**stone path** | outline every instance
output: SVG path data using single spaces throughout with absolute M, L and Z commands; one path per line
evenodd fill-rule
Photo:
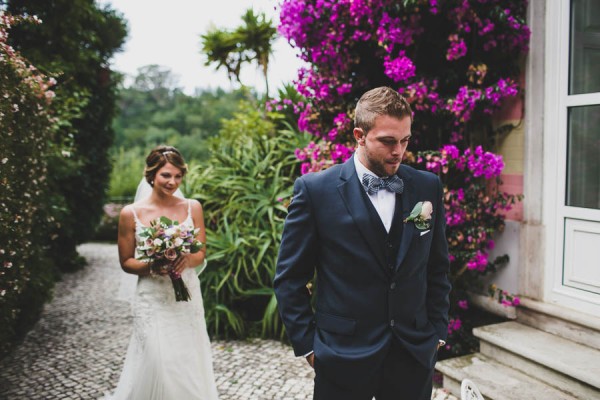
M 84 244 L 78 249 L 90 265 L 78 272 L 64 275 L 62 281 L 57 283 L 53 301 L 46 306 L 40 320 L 22 343 L 10 354 L 0 361 L 0 400 L 68 399 L 96 399 L 114 388 L 118 380 L 131 330 L 131 317 L 128 303 L 116 299 L 120 270 L 118 266 L 116 246 L 107 244 Z M 215 372 L 221 400 L 306 400 L 312 398 L 313 371 L 307 364 L 294 357 L 290 348 L 276 341 L 264 340 L 244 341 L 216 341 L 212 343 Z M 457 400 L 440 389 L 435 389 L 432 398 L 436 400 Z

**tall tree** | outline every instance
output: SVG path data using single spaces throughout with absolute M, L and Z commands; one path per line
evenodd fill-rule
M 272 54 L 272 45 L 276 38 L 277 31 L 271 20 L 263 13 L 255 14 L 254 9 L 248 9 L 242 17 L 242 24 L 233 31 L 211 27 L 207 33 L 201 36 L 202 44 L 202 51 L 207 57 L 206 65 L 216 64 L 216 69 L 226 68 L 230 79 L 234 79 L 242 85 L 240 75 L 242 64 L 255 62 L 263 74 L 265 80 L 266 96 L 269 97 L 268 73 L 269 61 Z
M 242 47 L 248 49 L 251 54 L 250 60 L 256 62 L 261 69 L 265 80 L 266 96 L 269 97 L 268 72 L 269 60 L 272 53 L 272 47 L 273 43 L 276 38 L 276 28 L 273 26 L 272 21 L 267 19 L 264 13 L 255 14 L 253 9 L 249 9 L 242 17 L 244 24 L 240 26 L 235 30 L 234 35 L 242 45 Z
M 57 98 L 74 110 L 70 118 L 62 121 L 63 127 L 55 141 L 69 147 L 68 158 L 54 160 L 50 165 L 51 186 L 66 199 L 62 213 L 63 224 L 57 234 L 61 239 L 54 241 L 55 253 L 64 257 L 64 267 L 68 269 L 76 258 L 75 246 L 91 237 L 101 214 L 110 172 L 109 150 L 114 136 L 111 125 L 115 110 L 115 91 L 117 80 L 108 67 L 109 58 L 119 50 L 127 33 L 126 25 L 121 16 L 107 6 L 99 7 L 94 0 L 6 0 L 5 7 L 14 15 L 37 15 L 44 23 L 37 25 L 21 25 L 14 28 L 10 43 L 43 71 L 57 77 Z

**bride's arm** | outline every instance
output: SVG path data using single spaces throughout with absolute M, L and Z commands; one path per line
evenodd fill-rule
M 196 239 L 204 245 L 202 247 L 198 252 L 182 256 L 177 259 L 174 264 L 175 270 L 180 273 L 187 268 L 193 268 L 203 263 L 206 255 L 206 234 L 202 207 L 200 203 L 194 200 L 191 207 L 193 221 L 195 227 L 199 229 Z
M 135 220 L 130 206 L 126 206 L 122 210 L 120 214 L 118 230 L 118 244 L 119 260 L 122 268 L 125 272 L 142 276 L 150 274 L 150 263 L 140 261 L 135 258 L 135 249 L 136 245 L 135 232 Z

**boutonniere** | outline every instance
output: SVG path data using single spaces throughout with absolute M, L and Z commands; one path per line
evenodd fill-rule
M 430 228 L 430 221 L 432 217 L 432 213 L 433 209 L 432 203 L 428 201 L 423 202 L 418 202 L 414 207 L 410 214 L 403 222 L 406 223 L 410 221 L 414 222 L 414 223 L 417 228 L 422 230 Z

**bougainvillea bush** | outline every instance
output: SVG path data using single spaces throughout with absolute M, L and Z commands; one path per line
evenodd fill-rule
M 406 163 L 439 174 L 444 184 L 453 285 L 450 336 L 446 352 L 455 354 L 472 350 L 454 340 L 464 335 L 465 327 L 460 317 L 469 308 L 465 292 L 476 284 L 476 277 L 490 272 L 506 261 L 507 257 L 490 260 L 489 252 L 493 246 L 492 234 L 505 226 L 503 214 L 517 199 L 500 191 L 500 174 L 504 166 L 501 156 L 493 153 L 498 140 L 508 129 L 493 130 L 492 117 L 507 99 L 520 95 L 520 63 L 527 51 L 530 32 L 526 22 L 527 1 L 473 0 L 469 1 L 415 0 L 283 0 L 280 5 L 280 32 L 299 53 L 308 66 L 299 71 L 296 88 L 306 101 L 296 105 L 298 128 L 314 135 L 315 139 L 305 148 L 296 151 L 303 173 L 320 170 L 332 164 L 345 161 L 353 153 L 352 123 L 355 104 L 362 93 L 374 87 L 385 85 L 396 89 L 408 99 L 414 111 L 413 137 Z

